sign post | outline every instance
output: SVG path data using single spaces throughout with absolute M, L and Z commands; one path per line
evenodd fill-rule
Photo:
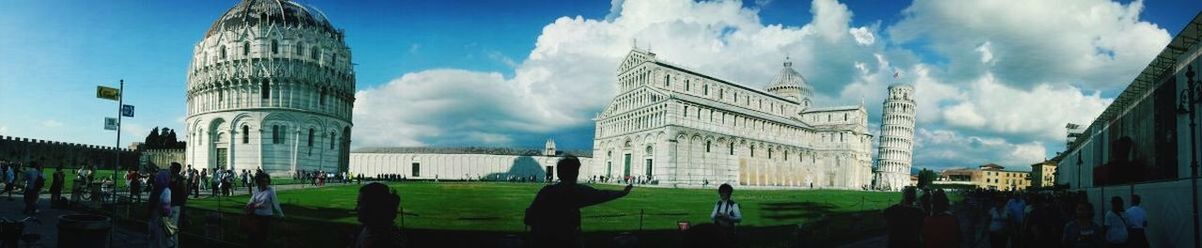
M 97 86 L 97 98 L 112 100 L 118 101 L 117 116 L 114 127 L 112 123 L 114 118 L 106 117 L 106 121 L 105 130 L 117 130 L 116 145 L 116 163 L 113 167 L 110 177 L 113 182 L 117 181 L 115 177 L 120 166 L 122 149 L 120 140 L 121 136 L 121 121 L 123 116 L 133 117 L 133 105 L 123 105 L 123 92 L 124 84 L 123 79 L 119 81 L 119 88 L 114 88 L 102 86 Z M 115 220 L 116 207 L 115 203 L 110 217 Z M 112 246 L 112 232 L 110 232 L 109 245 Z M 116 200 L 116 194 L 114 193 L 112 198 Z M 102 204 L 105 199 L 101 198 Z

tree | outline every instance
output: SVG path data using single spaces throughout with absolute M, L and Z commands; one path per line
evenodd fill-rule
M 155 127 L 145 139 L 143 144 L 149 149 L 156 149 L 160 148 L 161 142 L 161 137 L 159 133 L 159 128 Z
M 925 188 L 931 184 L 938 176 L 936 172 L 923 168 L 919 173 L 918 177 L 918 181 L 917 188 Z

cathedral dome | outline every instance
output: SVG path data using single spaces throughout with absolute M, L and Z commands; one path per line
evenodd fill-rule
M 806 79 L 799 73 L 792 68 L 792 64 L 787 58 L 783 65 L 783 67 L 766 89 L 768 91 L 794 101 L 807 105 L 808 99 L 811 95 L 812 89 Z
M 288 0 L 243 0 L 227 11 L 221 17 L 217 19 L 206 33 L 206 38 L 223 30 L 231 30 L 246 27 L 253 27 L 263 23 L 276 23 L 291 27 L 304 27 L 315 28 L 341 37 L 341 32 L 333 27 L 322 12 L 311 6 L 307 7 Z

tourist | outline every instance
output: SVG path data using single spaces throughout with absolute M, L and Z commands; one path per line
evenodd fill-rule
M 32 168 L 25 171 L 24 173 L 25 179 L 24 194 L 25 208 L 23 212 L 28 215 L 36 214 L 38 213 L 37 204 L 40 192 L 44 184 L 44 179 L 41 166 L 37 161 L 31 162 Z
M 182 175 L 182 164 L 175 162 L 171 162 L 169 169 L 170 171 L 169 186 L 173 194 L 171 194 L 170 205 L 171 212 L 170 216 L 172 223 L 177 224 L 181 223 L 181 220 L 186 218 L 185 212 L 186 208 L 186 203 L 189 190 L 186 180 Z M 173 247 L 179 247 L 179 243 L 177 238 L 172 238 Z
M 193 198 L 199 198 L 201 180 L 198 171 L 194 169 L 190 168 L 190 176 L 188 177 L 188 181 L 189 187 L 193 195 Z
M 397 247 L 404 247 L 403 236 L 393 223 L 397 216 L 400 199 L 398 195 L 382 183 L 370 183 L 360 188 L 356 209 L 359 221 L 362 225 L 362 229 L 353 242 L 353 248 Z
M 900 203 L 891 206 L 883 211 L 888 230 L 888 234 L 887 247 L 918 247 L 923 221 L 924 215 L 922 210 L 914 206 L 917 195 L 916 188 L 912 187 L 906 187 L 903 191 L 903 197 Z
M 628 185 L 621 191 L 598 190 L 588 186 L 577 184 L 576 179 L 581 165 L 579 159 L 573 156 L 569 156 L 560 160 L 556 166 L 562 181 L 558 183 L 542 187 L 526 211 L 524 223 L 531 227 L 532 241 L 535 247 L 578 247 L 582 246 L 580 238 L 580 208 L 607 202 L 628 195 L 632 189 L 632 185 Z
M 165 227 L 177 224 L 171 218 L 172 214 L 171 203 L 172 195 L 170 187 L 170 172 L 160 170 L 154 177 L 153 186 L 154 186 L 148 199 L 148 211 L 149 215 L 148 226 L 148 245 L 151 247 L 175 247 L 175 235 L 169 235 Z
M 1019 229 L 1024 226 L 1024 217 L 1026 212 L 1027 204 L 1022 194 L 1011 192 L 1011 199 L 1006 204 L 1006 210 L 1009 217 L 1009 232 L 1013 235 L 1010 235 L 1012 245 L 1015 247 L 1024 247 L 1020 242 L 1022 237 L 1020 234 Z
M 54 206 L 62 199 L 61 193 L 65 183 L 65 174 L 62 170 L 62 165 L 59 165 L 56 170 L 52 175 L 52 184 L 50 189 L 51 195 L 51 205 Z
M 1006 208 L 1006 202 L 1003 198 L 999 197 L 995 199 L 995 206 L 989 210 L 990 221 L 988 226 L 989 236 L 991 247 L 1006 247 L 1007 243 L 1007 229 L 1010 217 Z
M 731 196 L 733 192 L 733 188 L 731 185 L 723 183 L 718 189 L 720 200 L 716 203 L 710 216 L 712 221 L 722 227 L 727 228 L 733 228 L 741 221 L 743 216 L 738 205 L 735 201 L 731 200 Z
M 245 181 L 244 185 L 247 189 L 248 191 L 248 195 L 253 195 L 253 191 L 254 185 L 256 180 L 253 179 L 250 171 L 245 169 L 243 171 L 243 177 Z
M 1094 223 L 1092 219 L 1094 215 L 1092 205 L 1087 201 L 1082 200 L 1076 204 L 1075 213 L 1075 220 L 1065 226 L 1061 241 L 1062 247 L 1087 248 L 1102 248 L 1104 243 L 1102 237 L 1103 228 Z
M 5 186 L 4 191 L 8 193 L 8 197 L 9 201 L 12 201 L 12 193 L 15 188 L 15 177 L 16 179 L 15 170 L 15 163 L 11 163 L 6 166 L 4 173 Z
M 257 191 L 253 192 L 249 201 L 244 208 L 250 222 L 248 233 L 250 247 L 269 247 L 271 236 L 271 223 L 273 217 L 277 211 L 279 218 L 284 218 L 284 213 L 281 208 L 274 188 L 270 186 L 268 178 L 265 174 L 256 176 L 255 180 L 257 184 Z
M 1124 204 L 1122 198 L 1117 196 L 1111 197 L 1111 211 L 1107 211 L 1103 223 L 1105 230 L 1105 239 L 1108 247 L 1125 247 L 1128 236 L 1127 230 L 1128 222 L 1126 219 L 1124 211 Z
M 1059 211 L 1051 198 L 1038 198 L 1038 200 L 1032 199 L 1032 204 L 1036 206 L 1027 216 L 1027 231 L 1031 236 L 1028 247 L 1059 247 L 1059 240 L 1062 233 L 1065 221 L 1061 212 Z
M 1146 235 L 1145 230 L 1148 225 L 1147 220 L 1147 213 L 1140 205 L 1142 201 L 1140 195 L 1131 195 L 1131 206 L 1125 211 L 1126 213 L 1129 228 L 1128 231 L 1128 247 L 1133 248 L 1144 248 L 1149 247 Z
M 123 178 L 125 183 L 124 185 L 127 187 L 130 187 L 132 178 L 134 173 L 136 173 L 132 170 L 127 170 L 127 171 Z
M 951 213 L 949 200 L 945 192 L 941 190 L 938 190 L 933 193 L 932 200 L 932 214 L 925 218 L 922 227 L 922 238 L 924 242 L 924 247 L 931 248 L 951 248 L 960 246 L 960 226 L 956 217 Z
M 129 185 L 131 198 L 136 202 L 140 202 L 140 196 L 142 191 L 143 183 L 143 179 L 139 172 L 134 171 L 131 174 L 130 187 Z
M 207 168 L 202 168 L 200 172 L 200 176 L 199 185 L 201 190 L 207 190 L 208 188 L 209 181 Z

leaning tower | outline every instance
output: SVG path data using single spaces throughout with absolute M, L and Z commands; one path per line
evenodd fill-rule
M 910 184 L 910 171 L 912 163 L 912 153 L 915 122 L 915 115 L 914 88 L 908 84 L 895 84 L 888 88 L 889 95 L 884 102 L 882 112 L 883 112 L 878 154 L 874 171 L 874 188 L 884 190 L 899 190 Z

